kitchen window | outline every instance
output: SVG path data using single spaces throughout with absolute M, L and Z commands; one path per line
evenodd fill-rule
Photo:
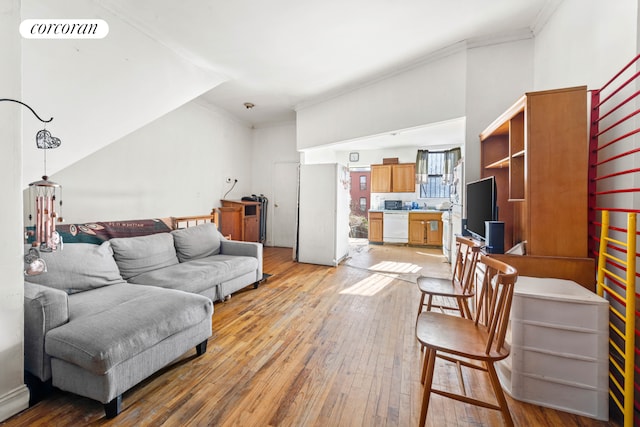
M 445 171 L 446 153 L 445 151 L 429 151 L 428 154 L 428 168 L 427 166 L 428 175 L 426 183 L 420 184 L 420 198 L 450 198 L 450 185 L 443 180 Z

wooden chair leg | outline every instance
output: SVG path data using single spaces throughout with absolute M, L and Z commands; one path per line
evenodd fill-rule
M 497 401 L 504 419 L 506 426 L 513 427 L 514 425 L 507 403 L 505 396 L 503 391 L 498 377 L 493 363 L 487 363 L 486 365 L 488 374 L 490 378 L 493 389 L 496 396 Z
M 418 308 L 417 315 L 418 317 L 422 311 L 424 303 L 425 295 L 425 293 L 423 292 L 421 292 L 421 296 Z
M 423 363 L 421 373 L 421 384 L 424 385 L 425 381 L 425 379 L 428 367 L 428 352 L 426 352 L 423 358 Z M 422 346 L 423 350 L 425 347 L 423 344 Z
M 424 381 L 423 380 L 424 385 L 423 398 L 421 409 L 419 427 L 425 427 L 426 421 L 432 386 L 434 372 L 436 355 L 436 351 L 432 349 L 428 349 L 425 354 L 425 365 L 426 377 Z

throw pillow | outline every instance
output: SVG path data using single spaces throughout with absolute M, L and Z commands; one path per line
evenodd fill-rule
M 174 248 L 173 237 L 170 233 L 159 233 L 150 235 L 125 238 L 114 238 L 110 240 L 111 246 L 113 249 L 115 260 L 120 270 L 122 277 L 127 280 L 140 274 L 155 270 L 176 264 L 179 262 Z
M 218 231 L 214 223 L 205 223 L 193 227 L 176 230 L 171 232 L 174 238 L 174 243 L 179 261 L 182 262 L 218 254 L 220 251 L 220 240 Z
M 63 249 L 52 252 L 41 252 L 40 256 L 45 262 L 47 266 L 47 272 L 36 276 L 29 276 L 28 281 L 42 285 L 62 290 L 70 294 L 110 285 L 124 282 L 113 256 L 113 252 L 108 241 L 99 245 L 84 243 L 78 243 L 64 244 Z M 30 249 L 26 245 L 25 250 Z

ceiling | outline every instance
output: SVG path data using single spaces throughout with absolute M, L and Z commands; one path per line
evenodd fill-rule
M 229 80 L 200 97 L 199 101 L 219 107 L 253 126 L 295 120 L 295 107 L 325 99 L 419 62 L 433 53 L 462 41 L 525 31 L 534 31 L 555 9 L 560 0 L 338 0 L 307 1 L 293 0 L 185 0 L 94 0 L 98 5 L 121 17 L 125 21 L 198 66 L 224 75 Z M 256 104 L 253 109 L 245 109 L 244 102 Z

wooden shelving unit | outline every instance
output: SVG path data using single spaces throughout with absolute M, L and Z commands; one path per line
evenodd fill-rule
M 586 86 L 526 93 L 494 121 L 480 134 L 481 148 L 481 177 L 495 176 L 498 193 L 497 199 L 499 220 L 505 223 L 505 251 L 521 241 L 526 241 L 526 253 L 533 257 L 525 261 L 516 257 L 509 257 L 513 264 L 520 263 L 530 272 L 530 261 L 535 259 L 541 262 L 551 257 L 571 263 L 581 259 L 583 264 L 590 264 L 587 260 L 587 198 L 588 138 Z
M 587 139 L 586 86 L 573 88 L 528 93 L 523 96 L 492 123 L 480 134 L 482 177 L 495 176 L 498 189 L 499 220 L 505 221 L 505 250 L 522 241 L 527 241 L 527 253 L 534 255 L 576 257 L 587 257 Z

